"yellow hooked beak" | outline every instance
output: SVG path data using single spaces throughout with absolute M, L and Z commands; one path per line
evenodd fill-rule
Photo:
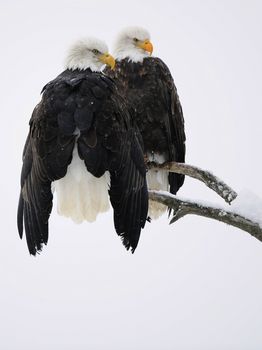
M 115 59 L 110 54 L 106 53 L 105 54 L 101 54 L 99 57 L 99 60 L 103 63 L 109 66 L 110 66 L 111 69 L 114 69 L 115 65 Z
M 146 40 L 142 42 L 141 41 L 137 43 L 137 46 L 150 53 L 151 56 L 153 51 L 153 46 L 151 42 L 148 40 Z

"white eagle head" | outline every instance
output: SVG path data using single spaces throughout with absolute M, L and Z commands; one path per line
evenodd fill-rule
M 110 66 L 113 70 L 115 64 L 115 60 L 108 52 L 108 48 L 106 43 L 96 38 L 89 37 L 89 38 L 82 39 L 75 42 L 70 48 L 67 55 L 65 63 L 66 68 L 72 70 L 84 70 L 89 68 L 93 71 L 100 71 L 105 64 Z
M 119 34 L 115 43 L 114 52 L 115 57 L 119 60 L 126 58 L 133 62 L 142 62 L 144 58 L 152 54 L 153 50 L 153 46 L 150 40 L 150 36 L 149 32 L 145 29 L 140 27 L 127 27 Z

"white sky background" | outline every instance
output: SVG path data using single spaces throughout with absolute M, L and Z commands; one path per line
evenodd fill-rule
M 149 225 L 143 231 L 138 249 L 134 255 L 126 252 L 113 229 L 112 212 L 100 217 L 96 223 L 76 225 L 69 220 L 58 216 L 54 207 L 50 221 L 50 239 L 42 254 L 35 258 L 28 255 L 25 239 L 21 242 L 16 229 L 16 213 L 21 165 L 21 155 L 28 129 L 28 122 L 43 85 L 62 71 L 65 52 L 71 41 L 90 34 L 106 40 L 111 47 L 115 36 L 122 27 L 129 25 L 142 25 L 151 32 L 155 55 L 161 57 L 168 65 L 175 79 L 185 115 L 187 139 L 187 162 L 209 169 L 236 189 L 249 188 L 262 198 L 261 174 L 262 92 L 262 28 L 261 1 L 211 1 L 163 1 L 84 1 L 76 0 L 50 1 L 2 1 L 0 14 L 1 56 L 1 175 L 0 294 L 0 348 L 5 350 L 44 349 L 66 350 L 101 349 L 115 350 L 232 349 L 262 349 L 262 243 L 242 231 L 204 218 L 188 216 L 169 226 L 167 216 Z M 187 179 L 179 195 L 222 203 L 216 195 L 194 180 Z

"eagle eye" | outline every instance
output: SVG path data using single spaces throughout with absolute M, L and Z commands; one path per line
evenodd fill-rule
M 92 52 L 97 55 L 99 52 L 97 49 L 93 49 Z
M 137 42 L 140 41 L 136 38 L 132 39 L 135 41 L 133 42 Z

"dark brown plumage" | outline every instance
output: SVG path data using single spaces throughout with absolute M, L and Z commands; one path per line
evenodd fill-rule
M 125 99 L 127 104 L 142 135 L 144 146 L 144 152 L 146 156 L 151 155 L 153 160 L 156 153 L 163 155 L 165 161 L 170 161 L 185 162 L 185 140 L 184 121 L 182 109 L 172 75 L 167 67 L 162 60 L 156 57 L 145 57 L 142 62 L 133 62 L 128 58 L 116 61 L 116 66 L 114 71 L 106 70 L 106 74 L 113 78 L 117 84 L 119 91 Z M 184 183 L 184 176 L 179 174 L 170 173 L 169 178 L 170 192 L 175 194 Z
M 137 245 L 142 227 L 144 227 L 147 215 L 148 198 L 142 150 L 130 123 L 130 118 L 124 103 L 116 90 L 114 82 L 100 73 L 94 73 L 89 68 L 83 71 L 75 70 L 66 70 L 55 79 L 44 87 L 42 99 L 33 112 L 30 122 L 30 129 L 24 149 L 23 156 L 23 164 L 21 176 L 21 190 L 18 209 L 18 229 L 22 239 L 24 225 L 29 252 L 34 255 L 42 249 L 42 245 L 48 242 L 48 221 L 52 208 L 52 198 L 51 183 L 64 177 L 72 160 L 72 153 L 76 142 L 79 156 L 85 163 L 86 170 L 96 177 L 102 176 L 108 170 L 110 174 L 110 184 L 109 195 L 114 211 L 114 222 L 116 231 L 121 237 L 126 248 L 134 251 Z

